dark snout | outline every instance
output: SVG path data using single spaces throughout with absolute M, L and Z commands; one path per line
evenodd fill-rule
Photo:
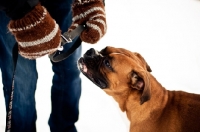
M 96 50 L 92 48 L 88 50 L 87 51 L 78 61 L 78 66 L 82 73 L 87 77 L 95 84 L 99 87 L 103 89 L 104 88 L 108 87 L 108 83 L 106 78 L 102 74 L 100 71 L 101 65 L 103 61 L 104 58 L 101 53 Z
M 84 59 L 89 67 L 93 67 L 93 68 L 97 66 L 101 61 L 101 60 L 103 57 L 98 51 L 93 48 L 92 48 L 88 50 L 87 51 L 84 55 Z
M 84 57 L 94 58 L 100 55 L 100 53 L 93 48 L 92 48 L 88 50 L 87 51 L 84 55 Z

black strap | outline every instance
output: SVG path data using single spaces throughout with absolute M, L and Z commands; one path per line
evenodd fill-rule
M 12 82 L 12 86 L 10 95 L 10 99 L 8 109 L 6 121 L 6 128 L 5 132 L 11 132 L 11 123 L 12 111 L 12 107 L 14 92 L 14 79 L 15 75 L 16 67 L 18 56 L 18 44 L 16 43 L 13 48 L 12 54 L 13 56 L 12 55 L 13 61 L 13 73 Z
M 85 25 L 79 25 L 73 30 L 68 32 L 62 33 L 64 34 L 60 36 L 62 37 L 61 40 L 61 45 L 65 45 L 64 44 L 72 42 L 73 39 L 81 34 L 82 31 L 86 28 Z
M 69 56 L 80 46 L 82 41 L 81 40 L 79 36 L 76 41 L 70 48 L 67 52 L 60 54 L 60 51 L 59 50 L 55 52 L 54 53 L 49 55 L 49 57 L 53 62 L 57 62 L 61 61 L 65 59 Z M 69 32 L 65 32 L 62 36 L 61 34 L 61 46 L 65 45 L 67 43 L 71 43 L 73 39 L 80 35 L 83 30 L 85 29 L 85 25 L 78 25 L 75 29 Z
M 50 59 L 54 62 L 58 62 L 63 60 L 70 56 L 81 44 L 82 41 L 79 36 L 76 41 L 70 48 L 67 52 L 60 54 L 59 51 L 56 52 L 50 55 L 49 56 Z

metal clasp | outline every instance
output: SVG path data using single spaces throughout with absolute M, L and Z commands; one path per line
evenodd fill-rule
M 66 40 L 65 41 L 65 43 L 71 43 L 72 41 L 73 40 L 69 37 L 67 38 L 63 35 L 61 35 L 62 39 Z

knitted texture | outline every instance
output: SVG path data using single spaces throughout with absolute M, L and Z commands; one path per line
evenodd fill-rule
M 106 21 L 105 8 L 102 0 L 75 0 L 72 6 L 73 16 L 73 22 L 69 30 L 70 31 L 77 27 L 79 25 L 86 25 L 86 29 L 82 32 L 80 36 L 81 40 L 87 43 L 91 43 L 92 44 L 96 43 L 103 37 L 106 32 L 107 28 Z
M 50 54 L 54 52 L 60 47 L 61 41 L 61 33 L 60 29 L 58 25 L 55 21 L 50 15 L 46 9 L 46 8 L 39 4 L 34 7 L 34 9 L 27 14 L 21 19 L 15 20 L 11 20 L 8 25 L 8 28 L 11 33 L 15 36 L 16 40 L 18 43 L 19 54 L 20 54 L 24 57 L 30 59 L 35 59 L 43 56 L 47 54 Z

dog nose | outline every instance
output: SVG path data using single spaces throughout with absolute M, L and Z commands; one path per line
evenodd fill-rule
M 94 48 L 89 48 L 91 49 L 87 50 L 86 55 L 88 56 L 92 56 L 95 52 Z
M 87 52 L 83 55 L 84 61 L 85 59 L 85 63 L 89 69 L 90 66 L 91 69 L 96 68 L 97 68 L 101 61 L 100 61 L 102 57 L 100 53 L 96 50 L 93 48 L 90 49 L 86 51 Z
M 92 58 L 100 54 L 93 48 L 89 49 L 85 54 L 87 57 L 91 57 Z

